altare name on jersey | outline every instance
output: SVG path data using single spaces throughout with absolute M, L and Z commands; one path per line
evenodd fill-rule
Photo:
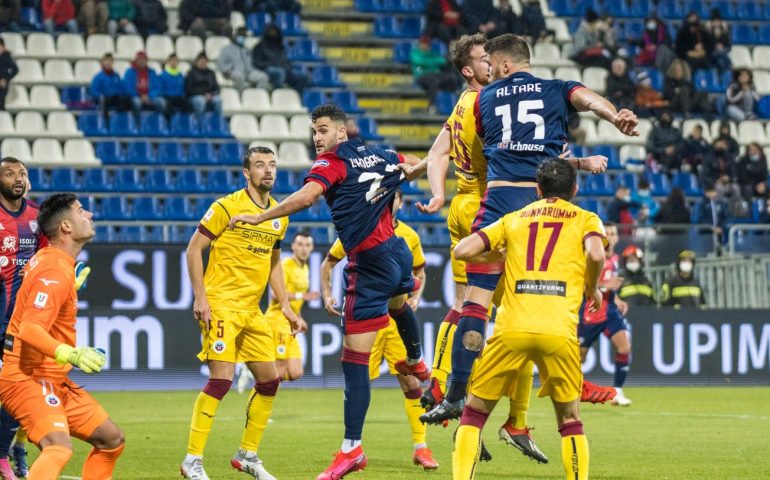
M 386 161 L 385 159 L 374 154 L 359 158 L 350 158 L 349 160 L 352 167 L 362 169 L 368 169 Z
M 541 92 L 541 83 L 528 83 L 530 84 L 516 85 L 509 85 L 496 89 L 496 97 L 502 97 L 522 93 Z

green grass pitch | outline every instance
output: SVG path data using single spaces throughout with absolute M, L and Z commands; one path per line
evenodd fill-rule
M 770 479 L 770 402 L 770 388 L 735 388 L 628 388 L 627 395 L 635 401 L 629 408 L 584 404 L 582 414 L 591 450 L 591 479 Z M 170 479 L 178 477 L 178 466 L 185 453 L 190 415 L 196 392 L 124 392 L 95 394 L 127 435 L 127 448 L 117 467 L 115 479 Z M 343 431 L 341 390 L 280 390 L 273 411 L 274 422 L 269 425 L 259 453 L 269 471 L 281 480 L 311 480 L 325 468 L 339 445 Z M 362 480 L 451 478 L 451 438 L 456 422 L 448 428 L 428 427 L 428 442 L 441 466 L 436 472 L 424 472 L 411 464 L 412 444 L 403 409 L 403 397 L 397 389 L 374 389 L 364 435 L 364 446 L 370 462 L 365 471 L 347 478 Z M 536 427 L 534 437 L 551 462 L 539 466 L 497 439 L 497 431 L 507 412 L 507 403 L 500 404 L 488 423 L 483 435 L 495 459 L 479 466 L 476 479 L 564 479 L 560 457 L 560 441 L 549 400 L 533 398 L 528 423 Z M 251 478 L 229 468 L 229 458 L 238 446 L 244 420 L 245 397 L 233 391 L 223 400 L 205 454 L 205 467 L 213 480 Z M 76 451 L 64 474 L 70 478 L 78 477 L 87 451 L 85 444 L 76 441 Z

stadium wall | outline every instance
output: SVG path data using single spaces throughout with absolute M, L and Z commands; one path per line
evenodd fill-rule
M 199 389 L 207 372 L 195 358 L 200 346 L 198 327 L 192 315 L 193 296 L 187 275 L 183 246 L 122 247 L 113 245 L 92 245 L 82 254 L 93 270 L 79 303 L 78 322 L 78 344 L 104 348 L 108 354 L 108 370 L 91 377 L 75 372 L 72 377 L 93 390 Z M 629 385 L 721 385 L 770 383 L 770 310 L 681 310 L 634 307 L 628 315 L 632 327 L 633 355 Z M 342 386 L 342 378 L 339 360 L 342 337 L 338 320 L 328 316 L 318 300 L 305 306 L 303 314 L 311 329 L 299 338 L 306 358 L 306 377 L 290 386 L 314 388 Z M 436 329 L 452 301 L 453 289 L 446 249 L 427 249 L 426 254 L 428 282 L 418 315 L 423 325 L 427 361 L 431 358 Z M 593 380 L 609 383 L 615 367 L 610 342 L 603 336 L 584 364 L 586 375 Z M 323 248 L 311 256 L 311 290 L 320 290 L 318 274 Z M 333 280 L 335 294 L 340 298 L 342 268 L 336 268 Z M 374 383 L 386 386 L 396 385 L 384 367 L 383 377 Z

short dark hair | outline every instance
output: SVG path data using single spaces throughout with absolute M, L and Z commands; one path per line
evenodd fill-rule
M 343 124 L 347 121 L 347 117 L 344 111 L 336 105 L 330 103 L 328 104 L 324 104 L 317 107 L 313 110 L 310 116 L 311 121 L 314 122 L 321 118 L 326 117 L 330 118 L 334 122 Z
M 75 201 L 77 201 L 77 196 L 73 193 L 66 192 L 64 193 L 56 193 L 48 197 L 40 206 L 37 219 L 38 224 L 45 236 L 50 239 L 56 237 L 60 224 L 67 212 Z
M 603 221 L 603 224 L 605 228 L 616 228 L 617 226 L 617 224 L 615 222 L 611 221 Z
M 5 43 L 3 38 L 1 36 L 0 38 L 0 46 L 5 47 Z
M 106 59 L 114 59 L 113 53 L 107 52 L 103 54 L 100 60 L 100 61 L 104 61 Z
M 250 169 L 250 157 L 255 154 L 266 154 L 275 156 L 276 155 L 274 151 L 268 147 L 262 146 L 255 146 L 249 148 L 242 157 L 242 165 L 244 169 Z
M 516 62 L 529 62 L 531 57 L 529 47 L 525 38 L 521 36 L 512 34 L 505 34 L 487 41 L 484 47 L 486 53 L 489 55 L 499 52 L 509 56 Z
M 576 181 L 576 171 L 566 159 L 562 159 L 557 157 L 553 157 L 541 162 L 537 171 L 537 182 L 543 198 L 557 197 L 569 201 L 573 194 Z
M 173 58 L 177 58 L 178 60 L 178 55 L 174 52 L 173 52 L 169 54 L 167 58 L 167 61 L 172 59 Z
M 472 35 L 462 35 L 455 43 L 451 51 L 451 60 L 456 69 L 460 71 L 471 63 L 471 51 L 476 46 L 484 46 L 487 42 L 485 35 L 481 33 L 477 33 Z
M 298 237 L 305 237 L 313 239 L 312 238 L 312 236 L 309 230 L 305 229 L 301 229 L 296 232 L 292 240 L 292 243 L 297 240 Z
M 0 160 L 0 164 L 4 163 L 19 164 L 26 168 L 26 164 L 22 161 L 15 157 L 7 156 L 5 157 L 4 157 Z

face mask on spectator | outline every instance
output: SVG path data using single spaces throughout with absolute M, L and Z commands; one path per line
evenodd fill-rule
M 245 43 L 246 38 L 243 36 L 237 36 L 235 39 L 235 43 L 241 46 L 243 46 Z
M 655 30 L 657 26 L 657 23 L 654 21 L 648 21 L 646 24 L 647 31 L 648 30 Z
M 639 190 L 638 193 L 639 196 L 642 197 L 647 197 L 650 195 L 650 191 L 648 190 Z
M 684 273 L 688 273 L 692 272 L 693 266 L 692 262 L 686 261 L 684 261 L 679 263 L 679 267 L 680 271 Z
M 749 157 L 751 161 L 756 162 L 760 160 L 761 156 L 758 154 L 752 154 L 754 155 L 750 155 L 750 157 Z
M 626 269 L 630 272 L 635 273 L 639 271 L 641 266 L 640 262 L 634 261 L 629 261 L 626 265 Z

